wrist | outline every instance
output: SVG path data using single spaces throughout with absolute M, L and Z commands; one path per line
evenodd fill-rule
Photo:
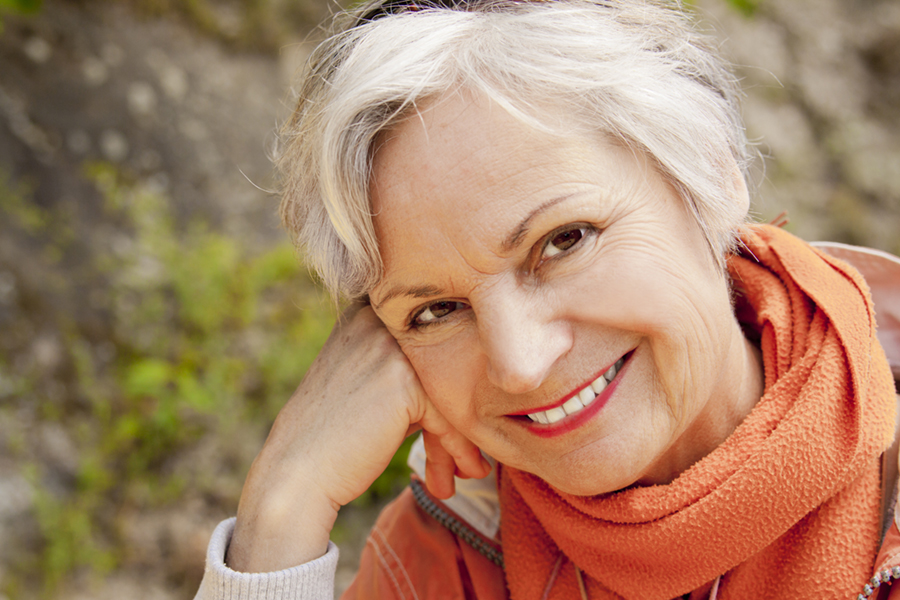
M 322 556 L 327 552 L 329 538 L 336 519 L 339 507 L 325 498 L 306 493 L 274 493 L 270 490 L 258 497 L 241 498 L 233 536 L 226 555 L 226 563 L 231 570 L 247 573 L 273 572 L 304 564 Z

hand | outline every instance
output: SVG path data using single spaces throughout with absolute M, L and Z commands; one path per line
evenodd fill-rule
M 475 446 L 452 427 L 428 400 L 411 365 L 370 307 L 357 304 L 345 311 L 303 381 L 278 416 L 264 446 L 251 467 L 242 492 L 235 531 L 226 560 L 232 569 L 245 572 L 273 571 L 304 563 L 323 555 L 339 508 L 361 495 L 382 472 L 407 435 L 423 428 L 428 459 L 425 476 L 431 492 L 443 499 L 453 494 L 453 476 L 485 477 L 491 468 Z

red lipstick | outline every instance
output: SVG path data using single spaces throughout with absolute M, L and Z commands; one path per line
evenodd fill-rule
M 547 438 L 560 436 L 576 429 L 589 420 L 602 409 L 614 392 L 622 378 L 629 369 L 630 361 L 633 350 L 623 356 L 624 362 L 614 378 L 596 398 L 587 406 L 574 414 L 569 415 L 554 424 L 543 424 L 529 420 L 523 423 L 531 432 L 540 437 Z M 592 379 L 554 403 L 538 408 L 534 408 L 510 414 L 510 416 L 523 416 L 559 407 L 576 395 L 609 370 L 611 365 L 600 372 Z

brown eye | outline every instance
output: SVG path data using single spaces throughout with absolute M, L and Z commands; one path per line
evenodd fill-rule
M 582 228 L 573 228 L 555 234 L 548 242 L 544 249 L 544 258 L 548 258 L 565 251 L 569 249 L 579 242 L 585 236 L 585 230 Z
M 466 307 L 463 303 L 455 301 L 440 301 L 427 306 L 413 318 L 416 325 L 426 325 L 442 318 L 457 310 Z

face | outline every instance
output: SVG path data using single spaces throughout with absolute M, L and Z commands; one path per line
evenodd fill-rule
M 667 482 L 718 443 L 715 433 L 739 384 L 741 334 L 732 314 L 726 280 L 714 264 L 702 232 L 677 195 L 645 157 L 597 135 L 555 135 L 528 127 L 488 100 L 459 93 L 435 101 L 382 137 L 376 154 L 370 191 L 384 267 L 384 279 L 369 293 L 373 306 L 410 360 L 433 404 L 457 429 L 499 462 L 537 475 L 564 492 L 589 496 L 617 490 L 632 484 Z

